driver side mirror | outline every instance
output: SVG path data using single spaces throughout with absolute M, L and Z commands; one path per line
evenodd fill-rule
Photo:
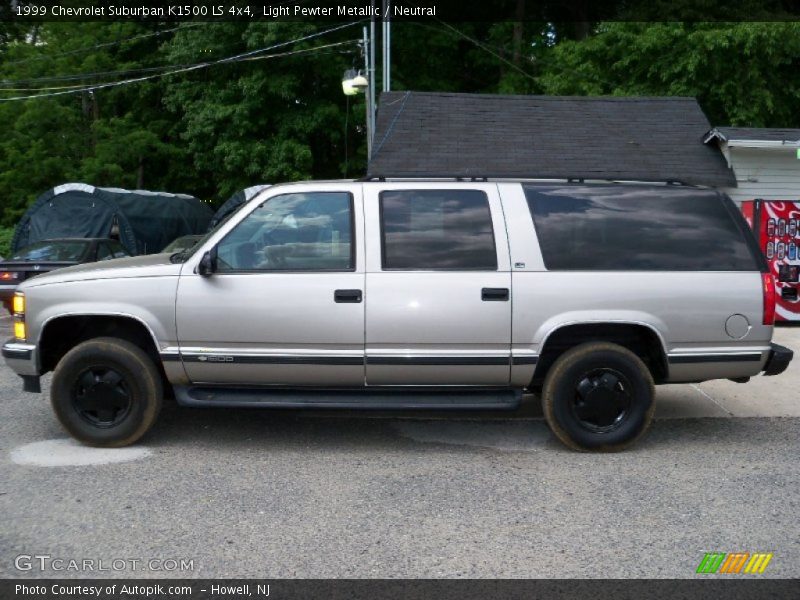
M 199 263 L 197 269 L 198 274 L 203 277 L 209 277 L 216 269 L 217 264 L 216 255 L 216 248 L 213 248 L 212 250 L 205 252 Z

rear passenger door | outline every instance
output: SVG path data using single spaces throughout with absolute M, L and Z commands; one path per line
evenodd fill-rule
M 366 317 L 366 377 L 368 385 L 451 385 L 502 386 L 509 384 L 511 324 L 511 279 L 508 246 L 501 205 L 496 185 L 479 183 L 466 187 L 443 184 L 386 183 L 365 185 L 365 219 L 367 232 Z

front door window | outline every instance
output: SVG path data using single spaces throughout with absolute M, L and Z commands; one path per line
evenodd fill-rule
M 219 244 L 217 269 L 220 273 L 256 271 L 350 271 L 354 269 L 352 196 L 345 192 L 312 193 L 286 194 L 272 198 L 256 209 Z

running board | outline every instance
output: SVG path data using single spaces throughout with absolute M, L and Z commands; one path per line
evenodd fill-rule
M 243 407 L 266 408 L 312 408 L 394 410 L 437 410 L 458 409 L 485 410 L 514 409 L 519 406 L 522 393 L 511 389 L 447 391 L 383 390 L 284 390 L 269 388 L 185 387 L 187 386 L 173 386 L 178 404 L 189 407 Z

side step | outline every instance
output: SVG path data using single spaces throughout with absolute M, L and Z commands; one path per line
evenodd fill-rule
M 374 390 L 370 389 L 338 390 L 286 390 L 270 388 L 242 388 L 173 386 L 177 401 L 181 406 L 196 407 L 303 408 L 368 409 L 388 410 L 425 409 L 437 410 L 456 409 L 490 410 L 518 408 L 522 392 L 508 389 L 477 390 L 471 389 L 460 391 Z

